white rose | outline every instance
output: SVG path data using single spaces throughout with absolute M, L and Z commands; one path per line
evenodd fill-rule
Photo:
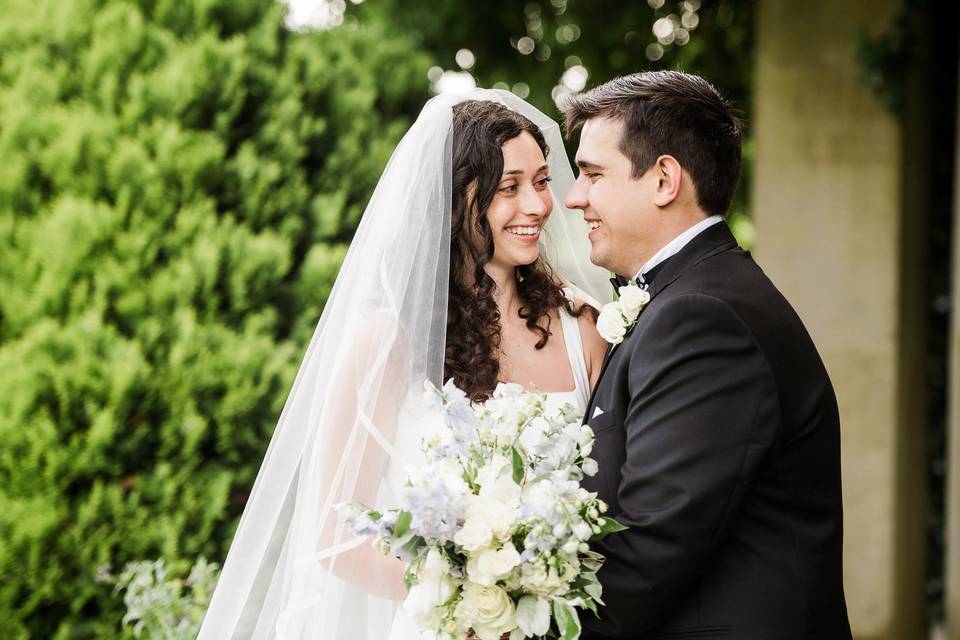
M 468 516 L 463 526 L 454 536 L 454 542 L 470 552 L 476 551 L 488 545 L 492 541 L 493 534 L 487 522 L 478 517 L 471 517 L 469 508 L 468 511 Z
M 523 590 L 529 593 L 549 597 L 565 594 L 569 587 L 567 583 L 559 577 L 556 568 L 552 566 L 548 567 L 542 559 L 535 562 L 521 564 L 521 576 L 520 583 Z
M 466 629 L 472 628 L 479 640 L 499 640 L 500 636 L 513 630 L 516 626 L 515 606 L 505 590 L 496 586 L 486 586 L 468 582 L 464 587 L 460 601 L 457 606 L 455 614 L 458 619 L 463 621 Z
M 454 541 L 468 551 L 473 552 L 490 545 L 492 539 L 503 540 L 509 539 L 519 516 L 519 487 L 508 478 L 509 485 L 515 488 L 508 493 L 506 489 L 507 483 L 498 484 L 488 490 L 488 495 L 474 496 L 467 510 L 463 528 L 455 534 Z
M 650 296 L 648 292 L 633 285 L 619 287 L 619 300 L 624 316 L 631 322 L 636 319 L 640 311 L 650 301 Z
M 608 342 L 612 344 L 619 344 L 624 338 L 626 331 L 626 323 L 623 316 L 619 302 L 612 302 L 604 305 L 599 315 L 597 322 L 597 329 L 601 336 Z
M 508 541 L 500 550 L 487 549 L 469 559 L 467 565 L 467 572 L 471 581 L 483 585 L 491 585 L 511 572 L 520 562 L 520 556 L 513 544 Z
M 495 537 L 501 541 L 509 539 L 512 535 L 517 521 L 520 515 L 518 506 L 519 500 L 519 488 L 516 484 L 511 482 L 512 486 L 516 488 L 509 499 L 505 498 L 501 500 L 496 493 L 491 500 L 486 500 L 482 503 L 484 507 L 481 512 L 487 521 Z

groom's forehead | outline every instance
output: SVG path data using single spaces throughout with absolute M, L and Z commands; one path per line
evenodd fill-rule
M 585 163 L 594 163 L 600 158 L 618 151 L 623 128 L 621 121 L 604 117 L 602 118 L 593 118 L 586 121 L 582 127 L 579 145 L 576 157 L 578 164 Z

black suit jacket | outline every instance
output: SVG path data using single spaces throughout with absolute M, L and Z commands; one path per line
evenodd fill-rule
M 593 545 L 607 559 L 599 574 L 605 603 L 599 619 L 583 614 L 584 639 L 735 638 L 739 640 L 850 639 L 842 582 L 842 520 L 838 408 L 827 372 L 799 317 L 747 253 L 740 249 L 725 223 L 710 226 L 656 271 L 649 289 L 652 298 L 623 342 L 611 350 L 585 416 L 597 436 L 593 453 L 601 471 L 582 483 L 610 505 L 610 514 L 630 528 Z

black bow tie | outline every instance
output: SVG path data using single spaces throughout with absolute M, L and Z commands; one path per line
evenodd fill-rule
M 609 280 L 619 296 L 619 288 L 623 286 L 628 286 L 632 281 L 620 275 L 616 275 Z M 648 283 L 643 274 L 641 274 L 632 282 L 645 291 L 648 287 Z

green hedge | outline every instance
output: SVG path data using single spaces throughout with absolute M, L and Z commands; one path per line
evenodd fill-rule
M 94 578 L 99 566 L 159 556 L 181 572 L 198 556 L 222 560 L 280 410 L 363 206 L 390 152 L 426 98 L 428 60 L 410 41 L 351 23 L 326 33 L 296 34 L 283 28 L 283 8 L 268 0 L 0 0 L 0 579 L 0 618 L 5 638 L 117 638 L 123 603 Z

